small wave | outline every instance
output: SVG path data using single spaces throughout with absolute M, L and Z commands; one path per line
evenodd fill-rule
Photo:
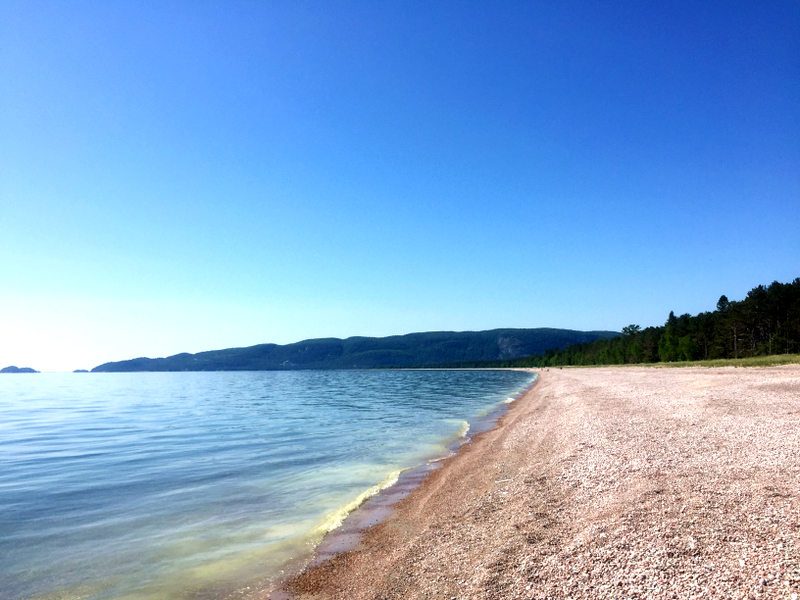
M 408 469 L 401 469 L 392 472 L 379 482 L 366 490 L 350 502 L 330 513 L 313 529 L 313 534 L 323 535 L 340 527 L 348 515 L 370 498 L 395 484 L 398 480 L 401 473 Z
M 463 421 L 462 424 L 456 433 L 456 438 L 465 438 L 469 431 L 470 425 L 467 421 Z
M 517 399 L 513 397 L 510 397 L 503 401 L 503 404 L 508 404 L 512 403 Z

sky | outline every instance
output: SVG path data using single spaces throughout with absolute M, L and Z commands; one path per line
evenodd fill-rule
M 322 337 L 383 336 L 420 331 L 536 327 L 618 331 L 627 324 L 663 325 L 670 311 L 680 314 L 713 310 L 721 294 L 738 301 L 757 285 L 800 278 L 800 2 L 652 2 L 465 2 L 47 1 L 2 1 L 0 11 L 0 364 L 49 371 L 87 370 L 103 362 Z

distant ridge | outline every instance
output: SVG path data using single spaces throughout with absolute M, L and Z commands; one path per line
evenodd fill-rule
M 269 344 L 202 352 L 195 354 L 183 353 L 164 358 L 140 358 L 98 365 L 91 372 L 184 371 L 278 370 L 310 369 L 314 370 L 421 366 L 464 361 L 480 361 L 513 359 L 567 346 L 618 336 L 620 332 L 604 331 L 579 331 L 563 329 L 539 328 L 535 329 L 500 329 L 472 332 L 427 332 L 385 337 L 363 337 L 311 339 L 285 345 Z

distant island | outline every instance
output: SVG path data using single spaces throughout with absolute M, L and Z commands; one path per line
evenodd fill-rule
M 77 369 L 72 372 L 74 373 L 88 373 L 89 371 L 85 369 Z
M 99 365 L 91 372 L 188 371 L 217 371 L 380 368 L 399 367 L 420 367 L 465 361 L 487 361 L 515 359 L 570 345 L 587 343 L 598 339 L 618 337 L 621 333 L 610 331 L 582 331 L 547 328 L 530 329 L 500 329 L 471 332 L 427 332 L 385 337 L 363 337 L 310 339 L 287 345 L 269 344 L 202 352 L 194 354 L 184 353 L 164 358 L 138 358 Z
M 40 372 L 28 367 L 19 368 L 15 366 L 10 366 L 0 369 L 0 373 L 38 373 Z

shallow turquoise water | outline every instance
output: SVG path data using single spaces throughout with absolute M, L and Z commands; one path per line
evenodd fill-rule
M 358 496 L 391 483 L 398 471 L 446 453 L 445 445 L 464 432 L 466 423 L 530 386 L 532 374 L 512 371 L 299 371 L 281 372 L 152 373 L 7 375 L 0 377 L 0 598 L 18 600 L 37 597 L 88 599 L 114 598 L 155 599 L 247 596 L 247 588 L 268 587 L 286 569 L 307 557 L 324 532 L 335 525 Z

